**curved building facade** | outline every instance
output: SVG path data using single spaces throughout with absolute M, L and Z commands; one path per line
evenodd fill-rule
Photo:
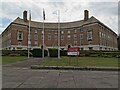
M 80 47 L 81 50 L 117 50 L 117 34 L 107 26 L 94 17 L 93 16 L 89 18 L 89 13 L 86 9 L 84 12 L 84 19 L 82 20 L 70 22 L 60 22 L 60 49 L 67 49 L 69 46 L 74 47 Z M 19 17 L 12 22 L 11 23 L 2 33 L 2 49 L 15 50 L 27 50 L 28 46 L 28 36 L 29 26 L 29 22 L 27 19 L 27 11 L 24 11 L 23 15 L 23 19 L 19 18 Z M 53 22 L 47 23 L 45 21 L 44 26 L 44 40 L 45 49 L 52 48 L 58 48 L 58 23 L 51 23 Z M 43 44 L 43 24 L 44 23 L 40 22 L 31 21 L 30 34 L 30 47 L 31 49 L 36 48 L 41 48 Z

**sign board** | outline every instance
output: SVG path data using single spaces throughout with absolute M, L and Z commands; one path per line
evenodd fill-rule
M 79 56 L 80 54 L 80 49 L 77 47 L 72 47 L 68 49 L 67 54 L 70 55 Z

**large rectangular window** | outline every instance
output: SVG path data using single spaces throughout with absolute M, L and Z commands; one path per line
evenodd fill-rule
M 64 34 L 64 31 L 61 31 L 61 34 Z
M 61 40 L 64 40 L 64 36 L 62 34 L 61 36 Z
M 68 40 L 70 40 L 71 36 L 69 34 L 68 36 Z
M 87 38 L 88 40 L 93 38 L 92 31 L 88 31 L 87 34 Z
M 77 46 L 77 41 L 74 41 L 74 46 Z
M 80 46 L 84 45 L 83 44 L 83 40 L 80 40 Z
M 80 34 L 80 39 L 83 39 L 83 34 Z
M 68 34 L 70 34 L 70 30 L 68 30 Z
M 23 35 L 22 31 L 18 31 L 18 40 L 23 40 Z
M 53 37 L 55 38 L 56 41 L 58 38 L 58 36 Z
M 51 35 L 48 35 L 48 40 L 51 40 Z
M 38 39 L 38 34 L 36 33 L 35 32 L 34 39 L 35 40 L 37 41 Z
M 77 40 L 77 34 L 74 34 L 74 40 Z

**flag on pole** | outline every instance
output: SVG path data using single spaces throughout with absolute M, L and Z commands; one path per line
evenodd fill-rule
M 43 8 L 43 18 L 45 21 L 45 10 Z
M 31 21 L 31 12 L 29 10 L 29 21 Z

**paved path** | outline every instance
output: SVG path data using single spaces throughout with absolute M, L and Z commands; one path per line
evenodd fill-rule
M 63 70 L 34 70 L 26 68 L 17 67 L 13 67 L 7 68 L 9 67 L 3 67 L 3 88 L 117 88 L 118 86 L 118 72 L 112 72 L 94 71 L 77 71 L 67 70 L 69 71 Z
M 41 61 L 42 60 L 37 58 L 33 59 L 31 57 L 31 59 L 21 62 L 14 64 L 3 66 L 2 71 L 2 84 L 3 88 L 117 88 L 118 86 L 118 72 L 114 72 L 110 71 L 111 72 L 97 71 L 86 71 L 74 70 L 76 71 L 70 70 L 36 70 L 30 69 L 30 65 L 35 64 L 39 64 Z

